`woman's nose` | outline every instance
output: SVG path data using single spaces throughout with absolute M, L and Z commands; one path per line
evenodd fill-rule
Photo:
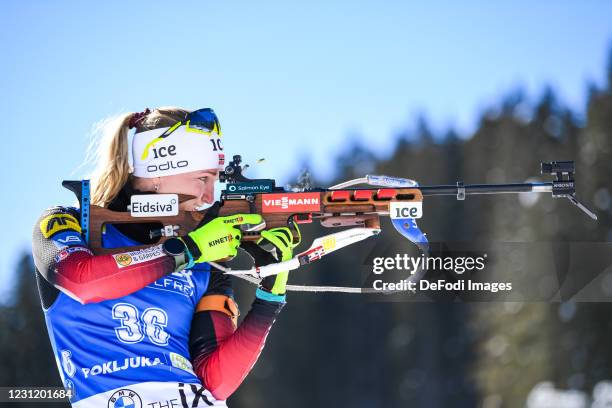
M 206 189 L 202 197 L 204 202 L 209 204 L 213 202 L 214 198 L 214 190 L 212 184 L 211 187 Z

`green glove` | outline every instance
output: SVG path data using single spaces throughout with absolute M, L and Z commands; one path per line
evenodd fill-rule
M 285 227 L 262 231 L 261 235 L 262 238 L 258 241 L 258 245 L 267 250 L 271 250 L 275 248 L 277 253 L 276 256 L 278 262 L 290 260 L 293 256 L 293 250 L 300 242 L 293 244 L 293 235 L 290 229 Z M 285 294 L 289 271 L 270 276 L 266 277 L 260 283 L 261 288 L 273 295 L 280 296 Z M 298 234 L 299 240 L 301 240 L 301 234 L 296 224 L 296 230 Z
M 182 237 L 195 263 L 200 263 L 212 261 L 216 261 L 236 256 L 242 236 L 241 231 L 236 227 L 243 224 L 260 224 L 263 220 L 260 214 L 237 214 L 232 216 L 214 218 Z

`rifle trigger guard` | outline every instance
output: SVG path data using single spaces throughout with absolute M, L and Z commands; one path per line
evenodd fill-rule
M 464 184 L 462 181 L 458 181 L 457 184 L 457 200 L 465 200 L 466 194 L 466 192 Z

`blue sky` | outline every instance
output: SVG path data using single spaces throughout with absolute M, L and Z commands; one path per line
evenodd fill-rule
M 0 66 L 0 109 L 8 123 L 2 136 L 3 231 L 0 248 L 0 292 L 9 288 L 17 253 L 28 249 L 32 225 L 42 210 L 52 205 L 72 203 L 72 197 L 59 186 L 62 179 L 84 177 L 84 169 L 79 170 L 93 124 L 109 115 L 163 105 L 177 105 L 189 108 L 213 107 L 221 118 L 227 156 L 240 152 L 248 162 L 265 156 L 267 162 L 257 166 L 257 175 L 275 177 L 285 183 L 304 157 L 310 157 L 313 172 L 324 179 L 334 171 L 333 159 L 353 135 L 382 156 L 391 151 L 397 132 L 413 124 L 415 116 L 423 112 L 438 131 L 453 126 L 468 135 L 482 109 L 519 85 L 535 100 L 546 83 L 554 87 L 564 102 L 577 109 L 584 105 L 587 81 L 603 84 L 607 51 L 612 45 L 612 2 L 516 1 L 499 4 L 483 1 L 453 2 L 419 2 L 409 1 L 209 2 L 114 1 L 98 2 L 39 1 L 5 1 L 0 36 L 2 59 Z

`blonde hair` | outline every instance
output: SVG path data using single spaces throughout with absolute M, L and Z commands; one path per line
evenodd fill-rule
M 96 126 L 94 131 L 95 137 L 90 146 L 89 152 L 95 152 L 96 167 L 91 176 L 91 204 L 101 206 L 107 206 L 129 180 L 132 170 L 129 163 L 129 154 L 128 135 L 130 124 L 136 113 L 125 113 L 105 119 Z M 155 109 L 135 122 L 136 133 L 148 130 L 171 126 L 177 122 L 183 120 L 190 111 L 182 108 L 169 106 Z M 88 154 L 88 162 L 90 158 Z

